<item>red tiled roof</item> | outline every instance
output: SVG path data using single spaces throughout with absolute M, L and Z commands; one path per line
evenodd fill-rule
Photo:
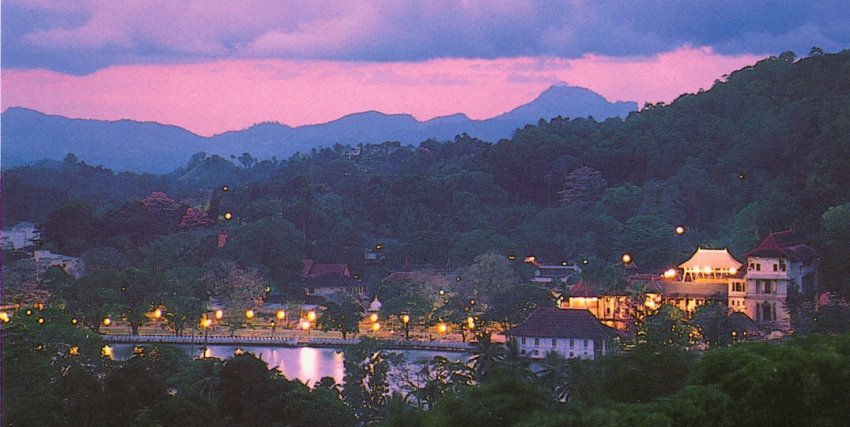
M 746 258 L 754 257 L 771 258 L 786 258 L 797 261 L 805 261 L 815 257 L 815 253 L 812 248 L 799 242 L 792 230 L 787 230 L 781 232 L 769 233 L 756 248 L 745 254 Z
M 308 277 L 304 282 L 304 287 L 313 288 L 342 288 L 358 286 L 358 282 L 349 277 L 334 273 L 330 273 L 317 277 Z
M 508 336 L 542 337 L 547 338 L 572 338 L 600 340 L 610 338 L 616 335 L 616 330 L 602 324 L 588 311 L 584 309 L 563 309 L 552 307 L 540 307 L 535 310 L 525 322 L 503 333 Z
M 350 273 L 347 264 L 326 264 L 316 263 L 310 259 L 305 259 L 303 262 L 302 276 L 305 278 L 318 278 L 327 274 L 337 274 L 346 277 L 350 277 Z

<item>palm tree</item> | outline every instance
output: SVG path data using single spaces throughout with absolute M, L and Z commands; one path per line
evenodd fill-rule
M 571 385 L 568 366 L 565 359 L 558 353 L 554 351 L 550 351 L 540 362 L 541 370 L 537 372 L 537 377 L 542 389 L 546 390 L 552 394 L 558 401 L 564 402 L 569 400 Z
M 478 335 L 478 339 L 475 345 L 471 351 L 473 355 L 469 360 L 472 368 L 479 380 L 486 375 L 487 371 L 496 363 L 504 358 L 504 350 L 502 345 L 493 342 L 490 332 L 486 332 Z
M 531 362 L 529 358 L 524 355 L 520 352 L 517 340 L 512 338 L 506 342 L 504 354 L 503 358 L 497 362 L 499 366 L 503 368 L 512 377 L 519 380 L 524 380 L 531 381 L 536 378 L 535 374 L 530 367 Z

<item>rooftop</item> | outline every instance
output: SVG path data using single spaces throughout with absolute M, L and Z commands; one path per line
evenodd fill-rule
M 563 309 L 552 307 L 540 307 L 535 310 L 525 322 L 503 333 L 508 336 L 542 337 L 549 338 L 572 338 L 601 340 L 613 337 L 617 334 L 616 330 L 602 324 L 588 311 L 584 309 Z
M 780 232 L 772 232 L 768 234 L 756 248 L 746 254 L 745 257 L 776 258 L 784 258 L 799 261 L 806 261 L 815 257 L 815 253 L 812 248 L 800 242 L 792 230 L 787 230 Z

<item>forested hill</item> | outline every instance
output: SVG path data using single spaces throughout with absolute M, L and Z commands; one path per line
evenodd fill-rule
M 161 189 L 209 210 L 212 217 L 229 210 L 246 224 L 227 223 L 231 227 L 265 228 L 282 218 L 290 231 L 274 242 L 292 256 L 362 265 L 362 246 L 375 237 L 399 242 L 386 248 L 390 263 L 407 261 L 458 266 L 469 264 L 476 255 L 492 250 L 504 254 L 534 255 L 550 261 L 588 259 L 588 271 L 604 276 L 606 263 L 613 264 L 623 252 L 630 252 L 641 269 L 662 269 L 682 261 L 698 244 L 729 248 L 739 257 L 769 231 L 793 228 L 802 239 L 820 252 L 822 285 L 833 290 L 849 284 L 850 225 L 850 50 L 828 55 L 815 50 L 807 58 L 799 59 L 789 52 L 719 78 L 711 90 L 681 97 L 669 105 L 651 105 L 623 120 L 556 119 L 518 130 L 511 139 L 492 144 L 463 135 L 450 142 L 425 141 L 413 148 L 391 143 L 367 146 L 359 151 L 340 146 L 279 162 L 240 159 L 241 166 L 223 165 L 221 158 L 195 158 L 187 168 L 164 178 Z M 46 209 L 56 208 L 62 199 L 23 209 L 19 208 L 28 195 L 9 190 L 26 178 L 30 191 L 51 191 L 57 175 L 74 174 L 81 167 L 66 163 L 64 168 L 11 170 L 3 172 L 4 219 L 8 222 L 33 218 L 48 219 L 46 227 L 60 227 Z M 93 209 L 91 225 L 110 217 L 110 236 L 81 235 L 73 250 L 79 252 L 103 246 L 122 231 L 112 212 L 96 198 L 84 199 Z M 247 245 L 240 259 L 270 273 L 277 267 L 249 254 L 257 245 Z M 109 185 L 121 176 L 104 177 L 84 186 Z M 152 181 L 137 177 L 140 194 L 151 189 Z M 671 231 L 679 224 L 688 231 L 681 237 Z M 232 186 L 228 193 L 218 190 L 224 184 Z M 95 193 L 80 187 L 80 195 Z M 254 239 L 270 233 L 255 232 Z

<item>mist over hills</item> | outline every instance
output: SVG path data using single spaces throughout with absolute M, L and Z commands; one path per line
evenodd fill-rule
M 309 152 L 312 148 L 328 147 L 338 143 L 351 145 L 397 141 L 407 144 L 415 144 L 428 139 L 446 140 L 463 133 L 491 142 L 510 137 L 517 128 L 555 117 L 593 117 L 598 120 L 625 116 L 638 109 L 635 102 L 609 102 L 599 95 L 587 89 L 558 84 L 549 88 L 531 102 L 495 117 L 483 120 L 472 120 L 462 113 L 421 121 L 408 114 L 386 114 L 375 111 L 355 113 L 327 123 L 294 127 L 276 123 L 261 123 L 243 130 L 227 132 L 210 137 L 199 136 L 180 127 L 149 122 L 72 119 L 13 106 L 2 113 L 2 163 L 4 169 L 32 163 L 42 159 L 62 160 L 67 153 L 72 153 L 85 162 L 121 171 L 167 173 L 186 164 L 192 154 L 202 151 L 227 158 L 247 152 L 260 159 L 275 157 L 283 159 L 297 152 Z

